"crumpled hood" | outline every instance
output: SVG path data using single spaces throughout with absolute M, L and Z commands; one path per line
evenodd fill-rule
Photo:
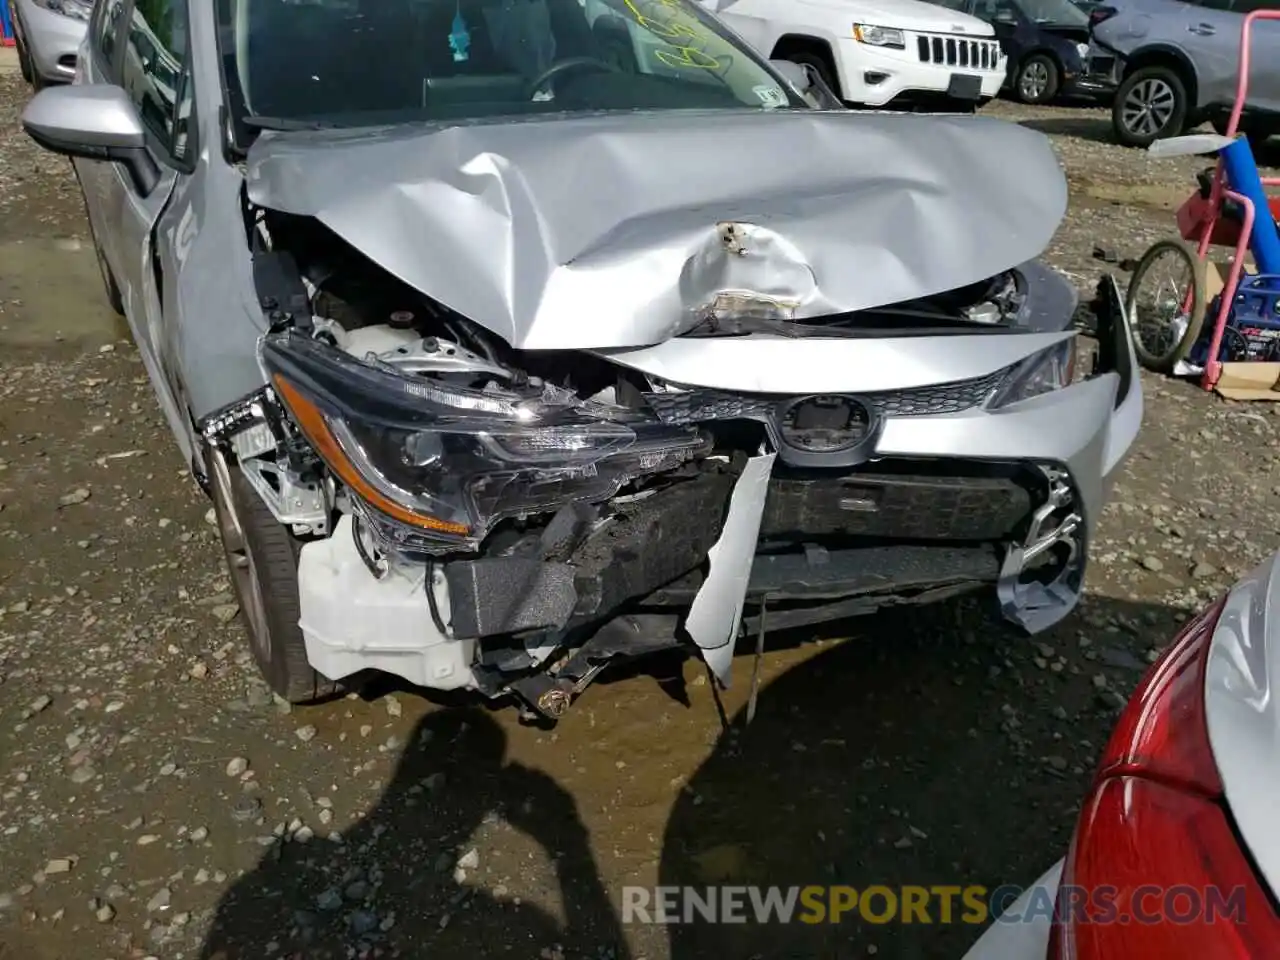
M 450 126 L 263 134 L 250 149 L 246 177 L 252 202 L 288 213 L 314 216 L 389 272 L 522 349 L 598 349 L 655 345 L 687 329 L 711 310 L 761 310 L 799 319 L 867 308 L 962 287 L 1035 257 L 1045 248 L 1066 211 L 1066 181 L 1045 136 L 1010 123 L 971 116 L 948 117 L 797 110 L 767 112 L 742 110 L 589 115 Z

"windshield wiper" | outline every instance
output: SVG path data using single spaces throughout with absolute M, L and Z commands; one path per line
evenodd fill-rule
M 286 132 L 311 131 L 337 129 L 338 125 L 322 121 L 251 115 L 243 118 L 242 123 L 249 128 Z

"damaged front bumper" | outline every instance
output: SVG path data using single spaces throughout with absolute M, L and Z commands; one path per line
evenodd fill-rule
M 475 688 L 491 696 L 511 691 L 553 717 L 612 659 L 694 644 L 722 682 L 727 682 L 734 646 L 744 626 L 783 628 L 868 612 L 891 604 L 927 602 L 980 587 L 995 588 L 1004 617 L 1033 633 L 1050 627 L 1071 612 L 1081 592 L 1089 542 L 1111 484 L 1142 422 L 1142 399 L 1127 321 L 1116 283 L 1105 277 L 1095 301 L 1097 353 L 1092 373 L 1070 385 L 992 412 L 980 403 L 936 402 L 944 386 L 923 407 L 885 407 L 863 461 L 834 475 L 773 449 L 687 463 L 653 486 L 598 507 L 578 503 L 561 509 L 537 537 L 510 548 L 416 563 L 399 558 L 374 571 L 362 544 L 376 528 L 357 500 L 330 536 L 302 548 L 299 571 L 302 628 L 311 665 L 333 680 L 373 667 L 433 688 Z M 770 346 L 784 365 L 786 343 Z

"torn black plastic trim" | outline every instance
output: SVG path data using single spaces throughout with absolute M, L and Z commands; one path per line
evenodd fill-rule
M 1134 386 L 1136 371 L 1131 361 L 1131 351 L 1126 326 L 1122 321 L 1124 314 L 1124 305 L 1120 298 L 1118 285 L 1110 275 L 1101 278 L 1097 284 L 1095 297 L 1091 305 L 1097 322 L 1091 333 L 1097 340 L 1098 350 L 1093 376 L 1114 372 L 1120 377 L 1114 405 L 1117 410 L 1128 397 Z

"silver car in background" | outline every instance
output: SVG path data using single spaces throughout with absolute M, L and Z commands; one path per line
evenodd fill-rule
M 39 88 L 52 83 L 70 82 L 75 74 L 78 50 L 85 36 L 86 27 L 93 8 L 93 0 L 9 0 L 13 19 L 18 54 L 23 79 Z
M 1256 9 L 1277 9 L 1277 0 L 1120 0 L 1094 8 L 1092 42 L 1105 54 L 1114 55 L 1112 80 L 1118 84 L 1112 115 L 1113 129 L 1121 144 L 1144 147 L 1158 139 L 1178 136 L 1201 123 L 1212 122 L 1222 133 L 1234 101 L 1240 62 L 1240 43 L 1244 16 Z M 1269 137 L 1280 132 L 1280 21 L 1259 21 L 1252 26 L 1248 98 L 1240 127 L 1256 148 Z
M 1089 544 L 1112 482 L 1139 428 L 1143 405 L 1125 314 L 1113 278 L 1097 287 L 1096 355 L 1078 358 L 1075 288 L 1036 261 L 1064 215 L 1067 184 L 1045 136 L 1013 124 L 967 116 L 882 115 L 819 109 L 812 76 L 793 64 L 770 65 L 692 0 L 600 0 L 590 17 L 579 0 L 327 0 L 323 3 L 274 0 L 102 0 L 77 84 L 37 94 L 23 120 L 37 142 L 75 159 L 110 300 L 125 315 L 182 453 L 213 501 L 255 658 L 274 690 L 295 703 L 315 699 L 383 670 L 430 688 L 507 696 L 552 719 L 608 664 L 668 649 L 698 655 L 725 681 L 740 632 L 799 626 L 983 589 L 1010 622 L 1037 632 L 1069 615 L 1082 591 Z

